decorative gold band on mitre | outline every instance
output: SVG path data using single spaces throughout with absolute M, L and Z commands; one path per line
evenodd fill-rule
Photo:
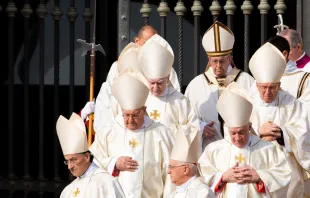
M 217 21 L 212 24 L 212 25 L 206 32 L 203 37 L 202 42 L 202 44 L 208 56 L 223 56 L 232 53 L 233 46 L 235 40 L 233 32 L 226 26 L 218 21 Z
M 212 57 L 223 56 L 227 55 L 232 53 L 233 50 L 231 48 L 230 50 L 222 51 L 210 52 L 206 52 L 208 56 Z

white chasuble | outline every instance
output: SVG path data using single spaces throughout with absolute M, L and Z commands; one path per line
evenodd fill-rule
M 118 158 L 122 156 L 129 156 L 138 162 L 138 169 L 134 172 L 121 171 L 117 178 L 127 198 L 134 197 L 134 198 L 145 197 L 159 198 L 171 193 L 174 187 L 171 183 L 169 175 L 166 173 L 169 162 L 169 156 L 173 145 L 174 139 L 166 127 L 160 123 L 155 122 L 147 116 L 144 116 L 144 123 L 142 129 L 137 131 L 130 131 L 125 128 L 122 115 L 121 114 L 116 117 L 116 121 L 110 126 L 102 127 L 100 131 L 96 134 L 94 143 L 91 145 L 90 150 L 94 156 L 96 164 L 107 169 L 110 174 L 112 173 Z
M 215 198 L 215 196 L 211 189 L 204 183 L 203 178 L 194 176 L 181 186 L 177 187 L 177 190 L 169 197 L 172 198 Z
M 293 72 L 288 74 L 283 75 L 281 79 L 281 88 L 285 91 L 289 92 L 289 93 L 300 101 L 308 105 L 307 110 L 308 108 L 308 123 L 310 123 L 310 94 L 310 74 L 297 69 Z M 309 198 L 310 196 L 310 177 L 309 173 L 304 171 L 304 175 L 303 178 L 305 179 L 304 188 L 304 194 L 306 194 Z
M 145 134 L 144 129 L 139 130 L 134 132 L 125 129 L 124 148 L 123 152 L 121 156 L 128 156 L 132 157 L 132 159 L 137 161 L 139 165 L 145 164 L 144 163 L 144 152 L 144 136 Z M 141 195 L 143 184 L 142 186 L 144 167 L 142 166 L 138 166 L 138 169 L 134 172 L 125 171 L 121 173 L 122 175 L 123 176 L 119 177 L 119 182 L 122 184 L 124 192 L 126 192 L 126 197 L 130 197 L 135 198 L 133 197 L 138 197 Z
M 203 138 L 203 146 L 202 150 L 204 150 L 205 146 L 214 141 L 222 139 L 223 137 L 220 126 L 221 126 L 216 106 L 219 96 L 220 91 L 222 90 L 232 82 L 235 80 L 238 85 L 249 91 L 254 80 L 248 73 L 242 72 L 239 74 L 240 70 L 236 68 L 232 68 L 231 72 L 227 76 L 222 82 L 218 81 L 214 75 L 212 69 L 208 69 L 205 73 L 198 76 L 193 79 L 189 84 L 185 92 L 185 96 L 189 99 L 191 105 L 198 117 L 200 124 L 200 129 L 202 134 L 204 126 L 212 121 L 215 121 L 213 126 L 217 132 L 213 139 Z
M 247 144 L 244 148 L 239 148 L 231 144 L 230 164 L 229 167 L 231 167 L 235 165 L 236 164 L 241 167 L 247 164 L 249 164 L 249 149 L 248 147 L 250 142 L 250 138 Z M 230 198 L 246 198 L 248 189 L 247 190 L 248 185 L 247 184 L 243 184 L 231 183 L 233 184 L 227 185 L 226 190 L 230 194 L 231 194 Z
M 94 129 L 95 131 L 99 131 L 102 126 L 106 125 L 110 125 L 112 124 L 112 120 L 118 115 L 118 113 L 114 113 L 119 109 L 115 109 L 117 104 L 116 105 L 114 100 L 113 102 L 114 97 L 112 96 L 111 89 L 114 80 L 118 75 L 119 74 L 117 68 L 117 61 L 115 61 L 112 65 L 107 76 L 106 82 L 103 83 L 99 92 L 96 98 L 94 117 Z M 170 81 L 172 85 L 176 90 L 180 91 L 180 86 L 178 80 L 177 75 L 173 67 L 171 70 Z
M 103 169 L 98 168 L 93 162 L 86 172 L 82 176 L 77 178 L 64 189 L 61 194 L 60 198 L 88 198 L 90 197 L 95 198 L 125 198 L 123 191 L 118 181 Z
M 277 97 L 272 103 L 266 104 L 260 98 L 259 93 L 254 94 L 253 97 L 255 101 L 251 119 L 252 125 L 258 135 L 258 128 L 267 122 L 275 124 L 280 127 L 283 133 L 284 143 L 283 150 L 285 151 L 287 159 L 292 169 L 292 179 L 288 188 L 287 197 L 297 197 L 295 198 L 303 197 L 304 185 L 303 180 L 307 179 L 310 177 L 305 173 L 310 171 L 310 148 L 309 125 L 307 121 L 307 105 L 300 102 L 291 95 L 283 91 L 279 91 Z M 279 146 L 275 140 L 275 144 Z
M 303 72 L 299 70 L 289 74 L 284 74 L 281 79 L 281 87 L 283 90 L 288 92 L 293 96 L 303 102 L 310 103 L 310 75 L 305 72 Z
M 159 122 L 168 127 L 174 138 L 177 132 L 178 125 L 190 125 L 194 126 L 198 128 L 199 126 L 199 121 L 193 109 L 192 109 L 189 101 L 184 95 L 177 91 L 171 86 L 167 86 L 167 87 L 162 96 L 155 96 L 150 93 L 148 97 L 146 102 L 147 112 L 150 118 L 157 122 Z
M 278 146 L 260 139 L 257 136 L 250 134 L 250 141 L 247 148 L 241 149 L 234 147 L 230 140 L 230 136 L 226 136 L 225 139 L 214 142 L 207 146 L 204 151 L 198 162 L 200 164 L 202 176 L 204 177 L 205 181 L 211 188 L 214 192 L 216 186 L 219 182 L 223 174 L 237 162 L 242 166 L 242 165 L 246 164 L 256 170 L 261 179 L 264 183 L 267 193 L 259 193 L 255 183 L 249 183 L 244 185 L 240 185 L 233 183 L 227 183 L 223 190 L 219 192 L 215 192 L 215 196 L 226 198 L 236 197 L 259 198 L 271 196 L 271 197 L 280 192 L 289 183 L 291 176 L 291 171 L 284 154 Z
M 113 108 L 114 97 L 112 95 L 111 91 L 111 87 L 107 82 L 103 82 L 98 95 L 95 102 L 94 122 L 94 128 L 95 132 L 99 131 L 101 127 L 106 125 L 110 125 L 114 119 Z

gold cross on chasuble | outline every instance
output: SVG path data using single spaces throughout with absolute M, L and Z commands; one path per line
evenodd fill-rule
M 150 117 L 154 120 L 158 120 L 160 117 L 160 113 L 158 113 L 158 110 L 152 110 L 154 111 L 150 113 Z
M 235 156 L 236 163 L 237 161 L 240 165 L 244 160 L 244 163 L 246 163 L 246 157 L 244 156 L 240 153 L 239 154 Z
M 129 141 L 129 145 L 133 148 L 136 148 L 139 143 L 139 141 L 138 143 L 134 137 L 133 139 Z
M 76 196 L 80 193 L 79 188 L 75 188 L 77 189 L 73 192 L 74 197 L 78 197 Z

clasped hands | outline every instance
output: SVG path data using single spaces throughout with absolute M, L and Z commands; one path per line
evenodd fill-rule
M 281 128 L 275 124 L 271 122 L 270 122 L 263 124 L 258 130 L 258 131 L 261 138 L 267 141 L 273 141 L 281 137 Z
M 226 183 L 236 183 L 241 184 L 252 183 L 256 183 L 261 181 L 261 180 L 258 174 L 255 169 L 247 165 L 243 166 L 238 166 L 238 164 L 236 164 L 225 172 L 224 172 L 222 177 L 222 181 Z

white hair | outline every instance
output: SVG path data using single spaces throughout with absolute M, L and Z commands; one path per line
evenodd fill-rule
M 303 41 L 301 36 L 296 30 L 290 29 L 285 29 L 280 32 L 280 36 L 288 36 L 289 38 L 290 44 L 291 46 L 289 47 L 294 48 L 298 45 L 296 44 L 301 44 L 303 47 Z

